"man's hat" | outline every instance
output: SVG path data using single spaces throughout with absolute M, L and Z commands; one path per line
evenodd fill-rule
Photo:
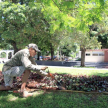
M 37 45 L 32 43 L 28 45 L 28 48 L 32 48 L 36 50 L 38 52 L 40 52 L 40 50 L 39 50 Z

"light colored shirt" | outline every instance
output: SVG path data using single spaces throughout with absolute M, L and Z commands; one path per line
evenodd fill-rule
M 48 73 L 44 71 L 42 71 L 40 66 L 37 65 L 33 57 L 31 57 L 28 49 L 24 49 L 19 51 L 18 51 L 10 60 L 5 63 L 2 69 L 2 72 L 4 72 L 10 69 L 12 68 L 10 67 L 20 66 L 24 66 L 26 70 L 38 71 L 36 72 L 43 75 L 47 75 Z

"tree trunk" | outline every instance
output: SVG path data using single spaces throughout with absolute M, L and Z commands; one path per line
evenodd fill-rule
M 59 46 L 57 49 L 57 58 L 59 61 Z
M 12 42 L 11 45 L 13 46 L 14 50 L 14 54 L 19 51 L 19 50 L 16 45 L 16 42 Z
M 62 61 L 62 59 L 61 48 L 60 49 L 60 61 Z
M 51 43 L 51 60 L 53 60 L 54 50 L 54 49 Z
M 37 60 L 39 60 L 40 54 L 40 52 L 38 52 L 37 56 Z
M 81 65 L 79 66 L 84 67 L 85 67 L 85 53 L 86 49 L 85 48 L 81 48 Z

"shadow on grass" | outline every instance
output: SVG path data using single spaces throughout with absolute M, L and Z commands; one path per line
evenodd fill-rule
M 104 95 L 96 95 L 88 94 L 88 95 L 76 93 L 71 93 L 55 92 L 45 92 L 47 93 L 42 92 L 39 94 L 33 97 L 23 98 L 22 98 L 19 96 L 15 94 L 11 93 L 10 94 L 6 92 L 0 92 L 0 108 L 87 108 L 89 105 L 89 108 L 103 108 L 103 107 L 107 108 L 108 96 Z M 10 101 L 10 99 L 14 98 L 17 97 L 17 99 L 16 100 Z
M 25 98 L 21 98 L 21 97 L 15 94 L 10 93 L 9 95 L 7 92 L 1 92 L 0 95 L 3 97 L 1 98 L 0 99 L 1 103 L 0 104 L 0 108 L 13 108 L 11 107 L 18 108 L 66 108 L 66 106 L 69 106 L 70 102 L 68 99 L 69 94 L 67 93 L 65 93 L 64 97 L 60 92 L 58 97 L 58 95 L 57 95 L 58 93 L 56 94 L 52 92 L 46 93 L 40 93 L 39 95 L 32 97 Z M 13 101 L 10 101 L 10 100 L 12 97 L 12 96 L 15 97 L 17 97 L 17 99 Z M 8 98 L 10 97 L 10 99 Z
M 108 77 L 108 72 L 104 73 L 97 73 L 93 75 L 95 75 L 103 77 Z

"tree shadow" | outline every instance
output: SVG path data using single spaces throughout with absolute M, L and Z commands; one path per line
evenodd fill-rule
M 68 96 L 67 99 L 65 94 L 63 97 L 62 93 L 46 92 L 41 93 L 36 95 L 32 97 L 24 98 L 21 97 L 17 94 L 9 93 L 11 94 L 9 94 L 5 91 L 1 92 L 0 91 L 0 95 L 3 97 L 1 99 L 0 97 L 1 104 L 0 102 L 0 107 L 3 108 L 10 108 L 12 107 L 17 108 L 21 108 L 19 107 L 24 108 L 60 108 L 60 106 L 67 104 L 68 100 Z M 19 97 L 15 100 L 12 100 L 11 98 L 13 98 L 14 97 Z M 61 102 L 58 101 L 63 100 L 64 100 L 65 97 L 65 102 L 61 101 Z M 10 99 L 9 100 L 9 95 L 10 97 Z M 11 97 L 12 94 L 13 97 Z M 57 95 L 59 94 L 60 96 Z M 69 96 L 68 93 L 67 95 Z
M 36 95 L 32 97 L 24 98 L 20 97 L 18 94 L 8 93 L 5 91 L 1 92 L 0 93 L 0 97 L 1 95 L 0 102 L 0 108 L 14 108 L 12 107 L 17 108 L 87 108 L 88 106 L 93 108 L 95 108 L 99 106 L 107 108 L 107 104 L 108 96 L 98 95 L 92 94 L 94 95 L 90 94 L 86 95 L 81 93 L 75 93 L 59 92 L 41 92 L 41 93 Z M 19 97 L 15 100 L 9 100 L 14 97 Z M 97 103 L 97 101 L 99 102 L 101 103 Z

